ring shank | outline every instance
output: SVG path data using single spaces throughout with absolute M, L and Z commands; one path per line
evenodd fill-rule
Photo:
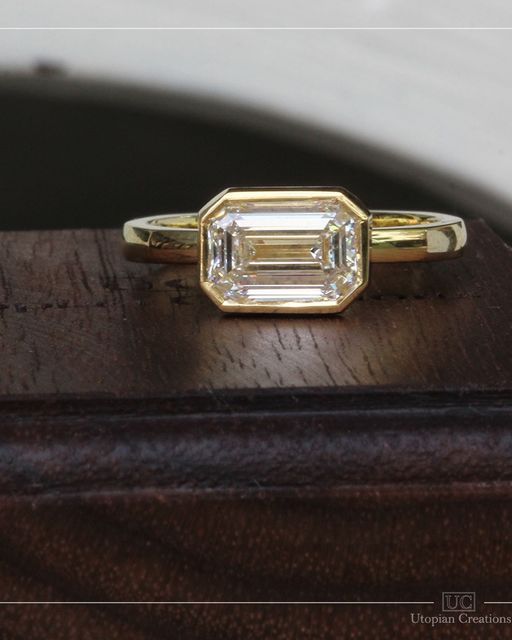
M 442 260 L 456 257 L 461 254 L 467 239 L 464 221 L 458 217 L 446 214 L 423 212 L 372 210 L 371 215 L 371 237 L 370 260 L 374 262 L 404 262 Z M 189 263 L 196 262 L 198 257 L 198 213 L 178 213 L 157 215 L 131 220 L 125 223 L 123 230 L 125 256 L 131 260 L 162 263 Z
M 461 218 L 446 214 L 422 212 L 390 211 L 372 210 L 370 261 L 375 262 L 397 262 L 430 261 L 448 259 L 458 257 L 462 252 L 467 240 L 467 236 L 465 224 Z

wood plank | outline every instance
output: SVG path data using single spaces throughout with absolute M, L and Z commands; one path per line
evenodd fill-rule
M 133 397 L 168 395 L 201 390 L 320 387 L 394 387 L 418 390 L 510 389 L 512 385 L 512 330 L 510 321 L 512 253 L 481 221 L 471 223 L 468 253 L 460 260 L 430 264 L 373 265 L 370 288 L 344 314 L 330 317 L 228 317 L 221 314 L 200 292 L 195 268 L 189 265 L 164 267 L 126 263 L 121 256 L 118 231 L 80 231 L 5 233 L 0 235 L 0 346 L 3 356 L 0 384 L 1 396 L 63 394 Z

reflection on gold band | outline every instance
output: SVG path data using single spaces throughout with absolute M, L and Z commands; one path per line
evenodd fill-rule
M 383 211 L 372 211 L 371 226 L 371 238 L 370 261 L 375 262 L 402 262 L 439 260 L 456 257 L 460 255 L 466 243 L 467 237 L 464 221 L 460 217 L 444 214 L 423 212 Z
M 466 243 L 466 230 L 464 222 L 461 218 L 452 215 L 424 212 L 389 211 L 375 210 L 371 212 L 371 238 L 370 261 L 375 262 L 397 262 L 428 261 L 452 258 L 460 255 Z M 132 260 L 162 263 L 196 262 L 198 258 L 198 213 L 183 213 L 181 214 L 165 214 L 140 218 L 126 222 L 123 229 L 126 256 Z

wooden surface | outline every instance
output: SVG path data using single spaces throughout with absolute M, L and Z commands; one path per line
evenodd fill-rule
M 512 388 L 512 329 L 510 325 L 510 286 L 511 252 L 482 222 L 471 223 L 471 241 L 464 259 L 434 264 L 373 264 L 369 289 L 344 314 L 321 318 L 232 317 L 220 314 L 200 291 L 195 266 L 143 265 L 125 262 L 119 249 L 119 231 L 5 232 L 0 235 L 0 287 L 3 365 L 0 387 L 3 396 L 50 394 L 111 397 L 166 396 L 201 391 L 211 402 L 212 390 L 239 389 L 267 389 L 390 386 L 422 391 L 429 389 L 463 391 L 474 389 L 498 390 Z
M 8 638 L 74 638 L 410 638 L 431 637 L 431 627 L 411 624 L 410 613 L 439 614 L 442 590 L 476 590 L 479 614 L 512 614 L 512 607 L 484 605 L 484 600 L 511 600 L 512 452 L 512 253 L 483 222 L 470 223 L 469 247 L 463 259 L 437 264 L 374 265 L 369 289 L 343 315 L 330 317 L 225 317 L 199 292 L 194 266 L 168 267 L 126 263 L 121 256 L 118 231 L 2 233 L 0 246 L 0 601 L 262 601 L 427 600 L 435 605 L 132 605 L 4 605 L 0 610 L 0 636 Z M 490 625 L 447 625 L 442 637 L 480 638 L 494 632 Z M 512 637 L 510 625 L 500 625 L 498 637 Z

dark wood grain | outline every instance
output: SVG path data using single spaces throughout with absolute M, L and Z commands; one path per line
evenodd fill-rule
M 199 292 L 194 266 L 162 267 L 124 262 L 117 232 L 78 231 L 7 233 L 0 234 L 0 591 L 1 601 L 261 601 L 428 600 L 435 605 L 320 605 L 178 604 L 3 605 L 0 609 L 1 638 L 149 638 L 428 638 L 432 628 L 410 623 L 410 612 L 440 613 L 442 590 L 476 590 L 479 614 L 512 615 L 512 607 L 484 605 L 484 600 L 512 600 L 510 581 L 512 506 L 512 252 L 481 222 L 471 222 L 469 248 L 463 259 L 442 263 L 373 266 L 371 286 L 343 315 L 330 317 L 225 317 Z M 441 629 L 445 638 L 512 637 L 512 625 L 453 625 Z
M 471 242 L 464 259 L 434 264 L 374 264 L 369 289 L 344 314 L 326 317 L 235 317 L 222 315 L 199 290 L 195 266 L 141 265 L 124 261 L 119 245 L 119 231 L 82 231 L 2 233 L 0 237 L 0 287 L 3 366 L 0 382 L 1 395 L 60 394 L 131 396 L 166 395 L 200 390 L 389 385 L 419 389 L 511 388 L 512 347 L 510 315 L 512 252 L 479 221 L 471 225 Z

